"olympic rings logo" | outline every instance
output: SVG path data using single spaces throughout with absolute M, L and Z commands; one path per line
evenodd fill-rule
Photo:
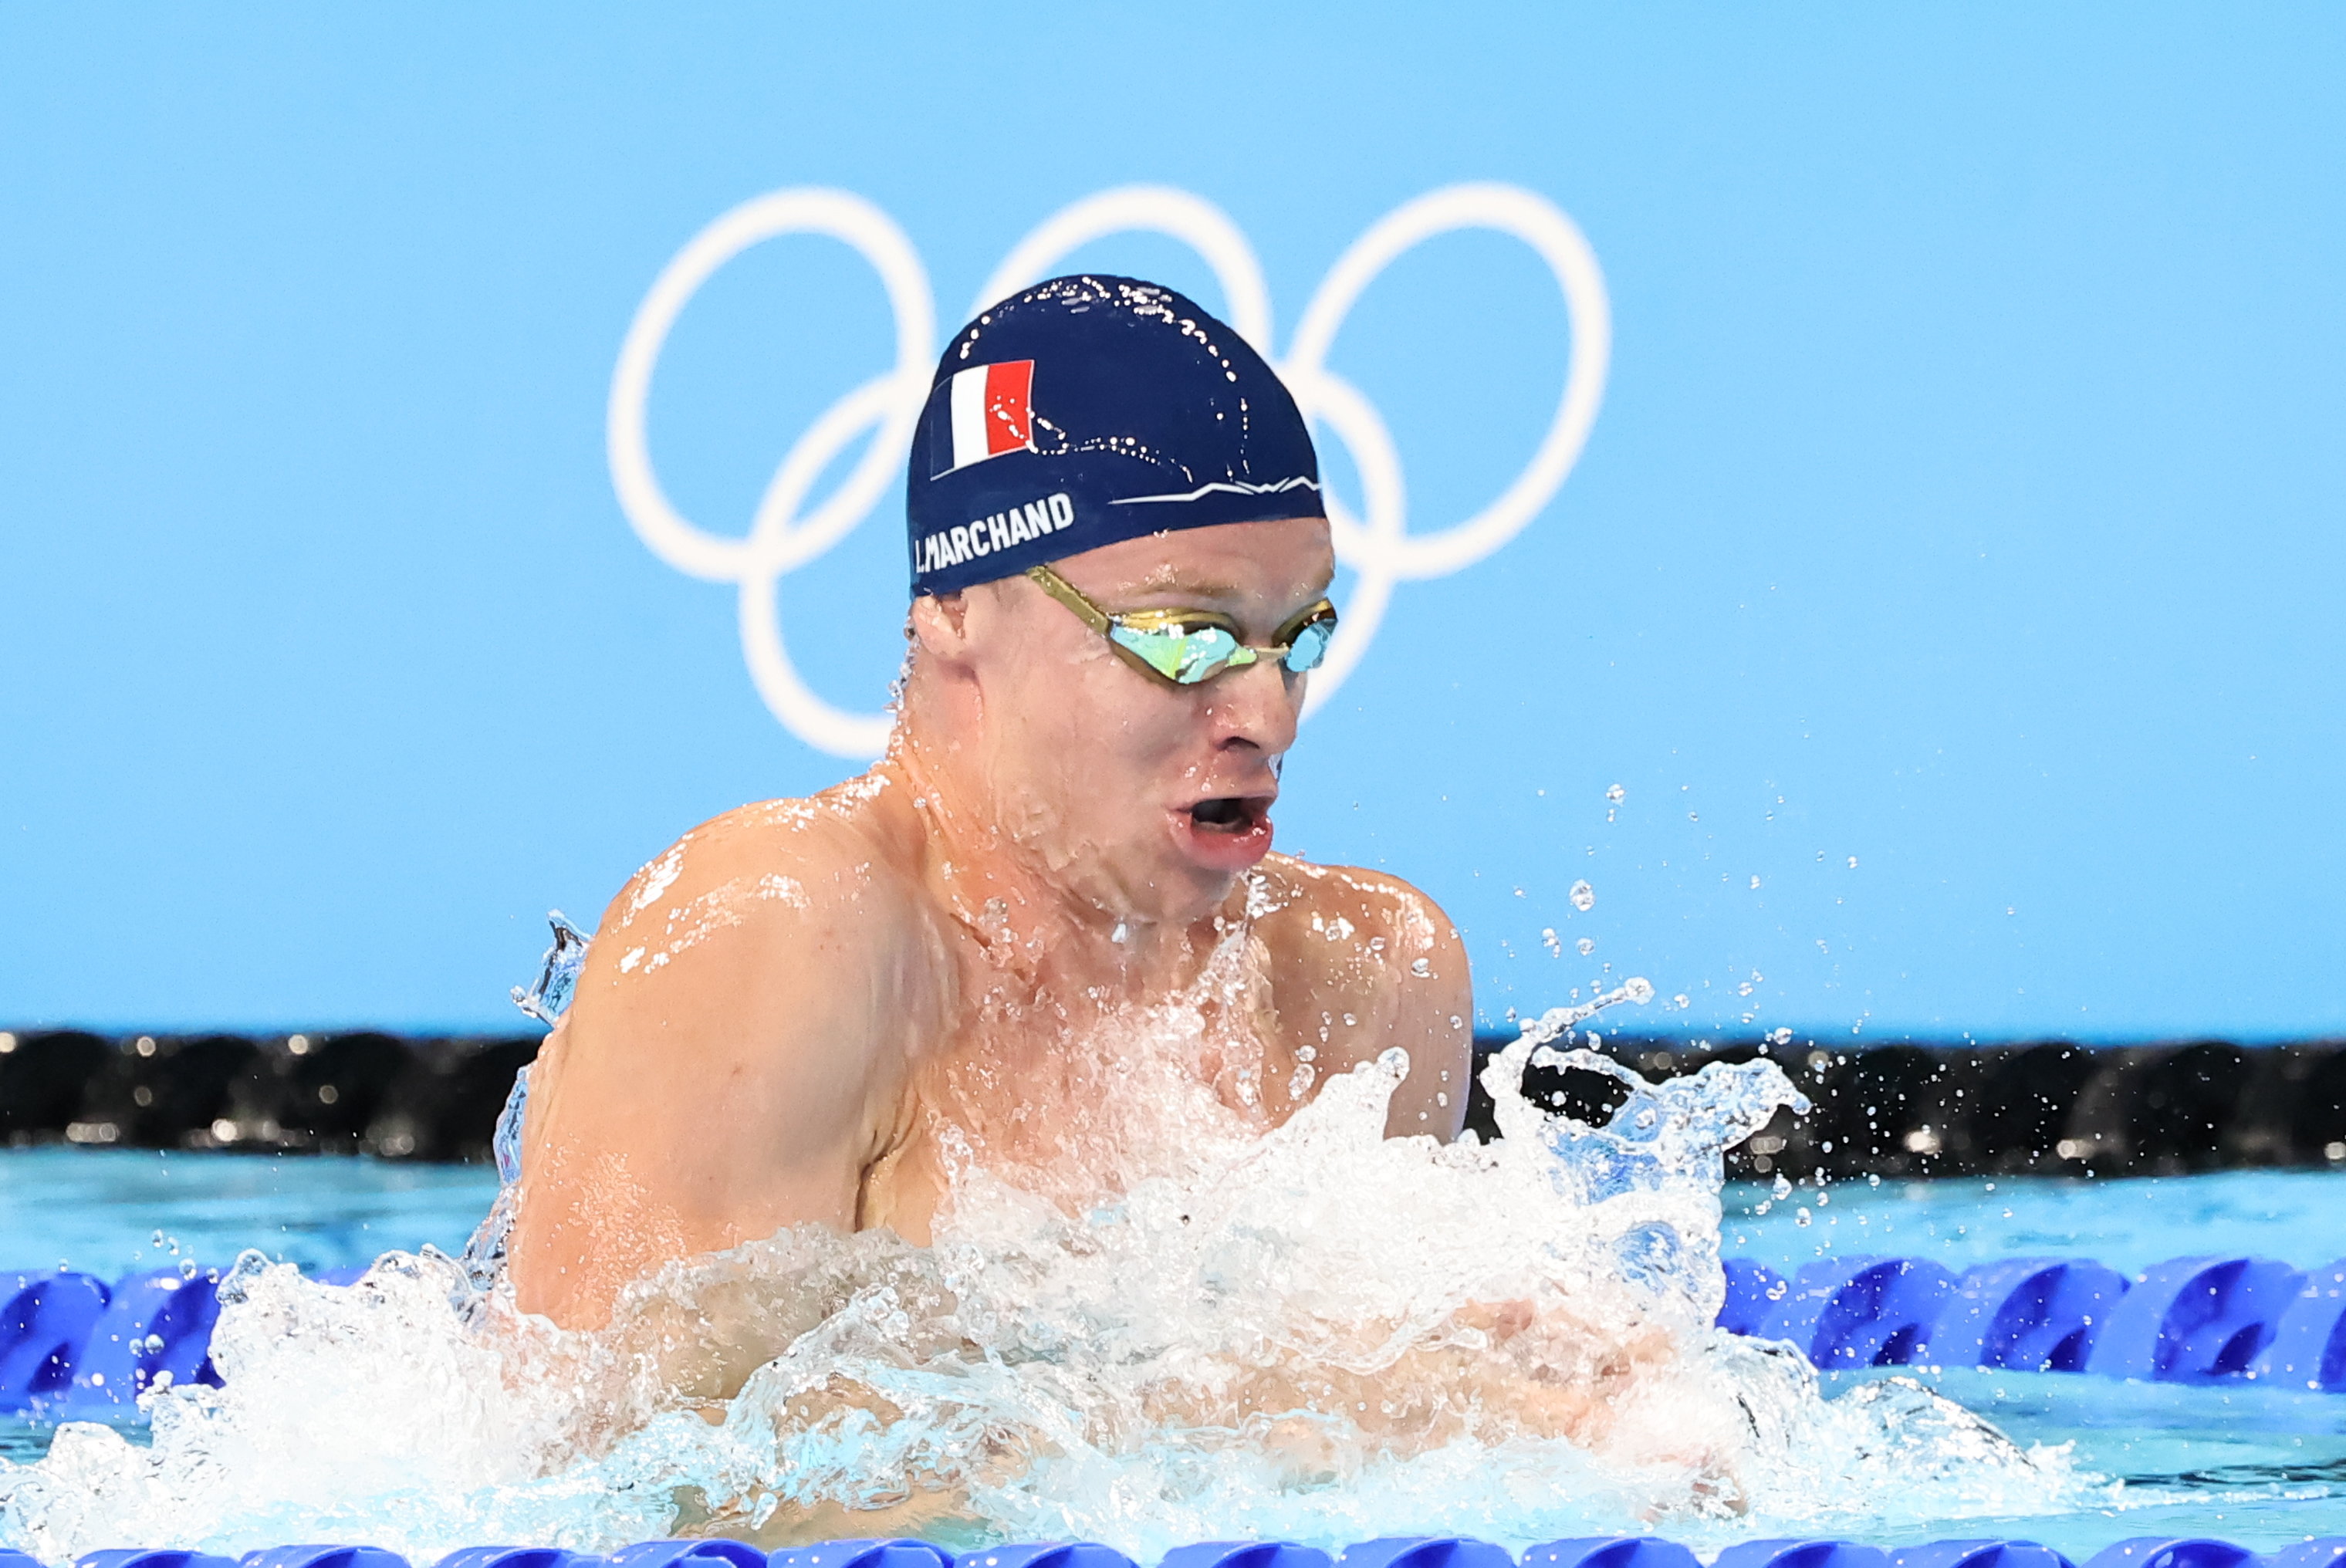
M 1188 244 L 1209 266 L 1224 292 L 1226 320 L 1274 365 L 1315 427 L 1334 433 L 1348 447 L 1362 491 L 1358 513 L 1331 492 L 1324 496 L 1338 558 L 1358 574 L 1328 659 L 1313 677 L 1307 713 L 1331 697 L 1363 657 L 1399 583 L 1446 575 L 1484 559 L 1521 532 L 1557 492 L 1578 458 L 1599 409 L 1609 361 L 1610 313 L 1600 270 L 1586 239 L 1567 216 L 1537 194 L 1499 183 L 1443 187 L 1403 204 L 1376 222 L 1339 258 L 1309 303 L 1283 359 L 1274 355 L 1270 290 L 1251 246 L 1225 212 L 1187 190 L 1158 186 L 1119 187 L 1077 201 L 1046 220 L 1015 247 L 978 291 L 971 314 L 1046 275 L 1078 246 L 1120 232 L 1152 231 Z M 722 215 L 687 243 L 657 277 L 627 330 L 613 373 L 606 421 L 609 469 L 621 508 L 642 542 L 667 565 L 695 577 L 736 585 L 742 653 L 758 691 L 775 718 L 806 744 L 845 758 L 873 758 L 884 748 L 890 718 L 840 709 L 812 691 L 794 669 L 776 603 L 779 580 L 829 551 L 871 514 L 901 472 L 933 367 L 936 319 L 928 276 L 903 229 L 868 199 L 842 190 L 800 187 L 756 198 Z M 1341 327 L 1365 289 L 1398 257 L 1432 237 L 1463 229 L 1489 229 L 1520 239 L 1548 266 L 1566 305 L 1571 341 L 1559 402 L 1537 450 L 1504 492 L 1477 514 L 1433 534 L 1410 533 L 1402 461 L 1374 405 L 1326 363 Z M 680 515 L 655 474 L 645 426 L 649 391 L 662 345 L 692 296 L 718 270 L 757 243 L 794 233 L 827 236 L 855 249 L 876 270 L 888 297 L 896 331 L 896 361 L 831 404 L 783 455 L 744 535 L 709 534 Z M 810 508 L 808 494 L 829 463 L 869 433 L 864 453 L 831 494 Z

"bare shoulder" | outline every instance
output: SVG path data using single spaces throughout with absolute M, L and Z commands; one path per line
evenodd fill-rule
M 1283 1033 L 1339 1072 L 1397 1045 L 1410 1052 L 1413 1074 L 1395 1102 L 1391 1131 L 1434 1131 L 1453 1136 L 1464 1115 L 1465 1078 L 1472 1050 L 1472 985 L 1465 951 L 1454 924 L 1430 896 L 1398 876 L 1362 868 L 1320 865 L 1274 854 L 1262 862 L 1253 897 L 1254 926 L 1265 944 L 1273 979 L 1274 1003 Z
M 707 947 L 740 958 L 769 939 L 796 940 L 826 926 L 883 940 L 915 913 L 916 891 L 900 870 L 884 825 L 864 798 L 843 789 L 809 799 L 770 800 L 746 805 L 693 828 L 636 872 L 606 909 L 589 965 L 599 958 L 612 977 L 657 975 Z
M 770 1074 L 794 1066 L 792 1042 L 819 1037 L 831 1062 L 898 1044 L 942 1007 L 952 968 L 938 962 L 939 933 L 879 784 L 869 778 L 810 799 L 769 800 L 739 808 L 688 831 L 631 877 L 605 912 L 574 1003 L 580 1037 L 617 1024 L 627 1053 L 683 1051 L 740 1060 L 742 1072 Z
M 746 805 L 688 831 L 631 877 L 604 913 L 553 1056 L 551 1105 L 574 1129 L 625 1120 L 631 1139 L 663 1140 L 665 1160 L 678 1148 L 709 1148 L 737 1132 L 760 1147 L 862 1145 L 879 1135 L 910 1044 L 945 1003 L 952 968 L 942 961 L 934 922 L 867 782 L 811 799 Z
M 946 983 L 919 890 L 892 850 L 887 816 L 850 790 L 826 797 L 750 805 L 692 829 L 635 874 L 607 910 L 567 1013 L 540 1054 L 525 1131 L 525 1187 L 511 1255 L 524 1306 L 569 1322 L 599 1322 L 618 1287 L 666 1259 L 730 1246 L 800 1223 L 855 1227 L 861 1174 L 892 1137 L 907 1053 Z
M 1348 866 L 1317 864 L 1284 855 L 1271 855 L 1261 864 L 1256 922 L 1259 929 L 1289 931 L 1298 937 L 1307 931 L 1335 950 L 1362 947 L 1382 938 L 1379 950 L 1429 958 L 1437 950 L 1458 943 L 1454 927 L 1430 895 L 1402 879 L 1384 871 Z

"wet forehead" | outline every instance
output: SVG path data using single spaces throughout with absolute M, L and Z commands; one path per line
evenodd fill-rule
M 1305 519 L 1288 523 L 1187 530 L 1105 547 L 1070 564 L 1094 567 L 1102 586 L 1118 594 L 1199 605 L 1235 604 L 1264 597 L 1313 599 L 1324 594 L 1332 579 L 1333 558 L 1323 521 Z

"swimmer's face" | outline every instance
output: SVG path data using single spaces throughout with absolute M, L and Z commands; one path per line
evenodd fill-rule
M 1136 668 L 1114 654 L 1105 637 L 1023 575 L 966 594 L 966 655 L 983 706 L 982 734 L 991 803 L 1005 830 L 1055 875 L 1111 914 L 1183 923 L 1213 912 L 1239 877 L 1270 851 L 1280 762 L 1294 739 L 1309 679 L 1268 657 L 1192 687 L 1176 687 Z M 1334 565 L 1328 524 L 1318 517 L 1195 528 L 1117 543 L 1054 563 L 1066 582 L 1109 613 L 1150 609 L 1216 610 L 1236 621 L 1249 644 L 1260 646 L 1327 594 Z

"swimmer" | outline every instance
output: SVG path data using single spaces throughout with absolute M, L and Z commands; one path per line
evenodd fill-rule
M 509 1268 L 519 1307 L 575 1329 L 601 1327 L 623 1288 L 668 1264 L 813 1223 L 847 1232 L 884 1227 L 925 1245 L 964 1163 L 1056 1173 L 1042 1188 L 1076 1204 L 1130 1098 L 1179 1095 L 1117 1056 L 1137 1022 L 1184 1008 L 1197 1043 L 1179 1065 L 1190 1086 L 1239 1125 L 1278 1125 L 1332 1076 L 1400 1047 L 1411 1069 L 1391 1104 L 1387 1135 L 1456 1136 L 1465 1111 L 1472 1009 L 1467 960 L 1452 923 L 1422 891 L 1385 873 L 1311 864 L 1272 850 L 1272 813 L 1311 678 L 1335 629 L 1331 537 L 1307 423 L 1267 363 L 1228 326 L 1166 288 L 1088 275 L 1046 281 L 980 315 L 946 349 L 911 448 L 907 494 L 912 599 L 895 723 L 884 757 L 866 774 L 811 799 L 749 805 L 692 830 L 636 875 L 606 911 L 570 1008 L 536 1067 Z

